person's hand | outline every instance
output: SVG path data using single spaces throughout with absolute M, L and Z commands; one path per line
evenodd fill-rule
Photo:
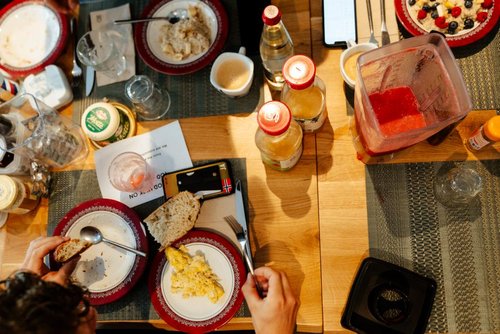
M 50 271 L 43 261 L 44 257 L 56 248 L 60 244 L 70 239 L 69 237 L 55 236 L 50 237 L 40 237 L 32 241 L 31 241 L 25 256 L 21 269 L 33 272 L 41 276 L 43 280 L 52 281 L 65 286 L 80 257 L 76 257 L 68 262 L 64 263 L 58 271 Z
M 76 10 L 79 4 L 79 0 L 44 0 L 44 2 L 63 14 L 71 14 L 72 12 L 76 12 Z
M 260 267 L 255 270 L 255 273 L 266 297 L 262 298 L 258 295 L 253 277 L 249 273 L 245 283 L 242 288 L 242 292 L 245 298 L 250 310 L 254 327 L 256 333 L 293 333 L 295 328 L 297 312 L 300 304 L 299 300 L 295 296 L 292 291 L 285 273 L 276 271 L 268 267 Z

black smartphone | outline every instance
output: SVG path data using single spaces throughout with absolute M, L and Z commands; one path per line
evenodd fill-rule
M 165 196 L 167 199 L 182 191 L 186 190 L 195 193 L 200 192 L 205 200 L 206 199 L 231 194 L 234 190 L 229 164 L 227 161 L 219 161 L 169 173 L 163 176 L 163 187 Z
M 323 41 L 325 46 L 334 47 L 344 47 L 347 45 L 347 41 L 352 40 L 357 42 L 356 11 L 356 0 L 322 0 L 323 10 Z

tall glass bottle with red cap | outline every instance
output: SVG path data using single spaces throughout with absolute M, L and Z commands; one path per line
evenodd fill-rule
M 326 90 L 324 82 L 316 75 L 316 68 L 314 62 L 308 57 L 304 55 L 296 55 L 289 58 L 285 63 L 283 70 L 283 74 L 286 84 L 281 93 L 281 101 L 285 103 L 289 108 L 293 117 L 301 126 L 304 132 L 313 132 L 319 129 L 323 124 L 327 116 L 326 109 L 326 98 L 325 96 Z
M 303 148 L 302 143 L 303 134 L 300 125 L 293 119 L 290 111 L 286 105 L 279 101 L 271 101 L 264 104 L 260 109 L 257 115 L 257 119 L 259 126 L 255 136 L 255 142 L 260 151 L 263 162 L 273 168 L 282 171 L 288 170 L 295 166 L 301 157 Z
M 294 49 L 292 41 L 288 32 L 281 19 L 281 13 L 277 7 L 273 5 L 269 5 L 263 10 L 262 19 L 264 24 L 260 42 L 260 54 L 263 64 L 265 76 L 269 84 L 274 88 L 280 90 L 284 84 L 284 80 L 282 74 L 282 69 L 285 62 L 288 58 L 294 54 Z

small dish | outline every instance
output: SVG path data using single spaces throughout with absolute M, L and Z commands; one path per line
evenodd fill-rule
M 340 59 L 340 68 L 341 74 L 346 84 L 353 89 L 355 88 L 356 75 L 357 71 L 357 58 L 363 53 L 377 48 L 378 46 L 374 44 L 370 43 L 365 43 L 357 44 L 352 40 L 347 42 L 348 48 L 342 52 Z

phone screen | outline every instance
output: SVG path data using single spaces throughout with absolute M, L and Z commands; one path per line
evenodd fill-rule
M 177 184 L 179 191 L 187 190 L 193 192 L 204 190 L 217 190 L 222 191 L 222 186 L 220 173 L 220 169 L 218 165 L 212 166 L 184 173 L 177 174 Z
M 355 0 L 323 0 L 323 20 L 324 40 L 324 44 L 328 46 L 345 46 L 347 41 L 350 40 L 357 42 L 356 19 Z

